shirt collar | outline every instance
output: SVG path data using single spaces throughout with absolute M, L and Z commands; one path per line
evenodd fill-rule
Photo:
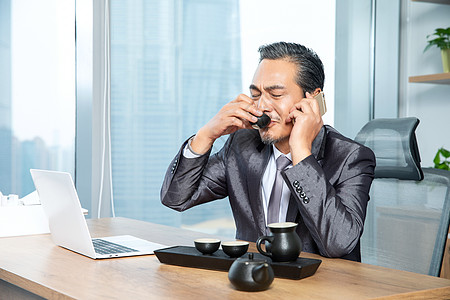
M 275 146 L 276 145 L 272 145 L 273 151 L 273 155 L 275 159 L 275 160 L 281 155 L 285 155 L 288 159 L 292 161 L 291 153 L 285 154 L 278 150 Z

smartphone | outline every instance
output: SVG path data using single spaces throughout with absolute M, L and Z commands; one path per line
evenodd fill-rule
M 327 110 L 326 105 L 324 93 L 321 91 L 320 93 L 313 97 L 318 101 L 319 106 L 320 114 L 322 117 L 326 112 Z

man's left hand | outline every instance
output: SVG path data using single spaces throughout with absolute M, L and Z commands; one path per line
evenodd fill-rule
M 289 140 L 290 149 L 294 165 L 311 155 L 312 143 L 319 132 L 323 125 L 323 121 L 321 116 L 319 106 L 317 101 L 308 91 L 306 94 L 306 98 L 304 98 L 293 106 L 286 121 L 294 123 Z

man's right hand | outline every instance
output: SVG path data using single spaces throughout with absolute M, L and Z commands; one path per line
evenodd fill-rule
M 230 134 L 240 129 L 248 128 L 252 128 L 250 122 L 256 122 L 257 120 L 256 116 L 260 116 L 264 113 L 258 109 L 254 100 L 244 94 L 240 94 L 237 98 L 223 106 L 219 112 L 204 126 L 198 131 L 191 143 L 191 149 L 198 154 L 205 154 L 211 147 L 216 139 L 224 135 Z

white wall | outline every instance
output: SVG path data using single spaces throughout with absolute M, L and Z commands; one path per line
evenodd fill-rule
M 323 62 L 325 71 L 325 82 L 324 91 L 326 95 L 328 112 L 324 116 L 324 123 L 334 125 L 334 112 L 335 34 L 335 0 L 318 0 L 314 1 L 300 0 L 240 0 L 242 60 L 242 70 L 243 92 L 248 94 L 248 89 L 257 66 L 259 57 L 258 49 L 261 45 L 280 41 L 300 43 L 316 52 Z
M 433 160 L 438 148 L 443 147 L 450 150 L 450 85 L 417 83 L 408 83 L 409 76 L 443 73 L 441 61 L 440 50 L 436 48 L 432 48 L 424 53 L 423 51 L 426 45 L 426 36 L 433 32 L 436 27 L 446 28 L 450 26 L 450 5 L 416 2 L 407 0 L 402 2 L 402 21 L 401 25 L 402 35 L 402 43 L 400 57 L 401 63 L 399 112 L 400 116 L 415 116 L 421 120 L 416 132 L 422 161 L 422 166 L 426 167 L 433 166 Z

